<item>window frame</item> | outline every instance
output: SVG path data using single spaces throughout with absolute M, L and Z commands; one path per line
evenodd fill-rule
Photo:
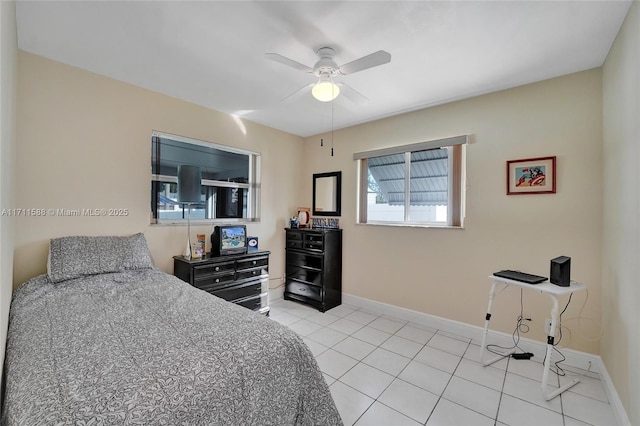
M 467 134 L 448 138 L 397 146 L 364 152 L 355 153 L 352 158 L 358 162 L 357 224 L 435 227 L 446 228 L 463 228 L 465 199 L 464 189 L 466 176 L 466 146 L 470 140 Z M 411 192 L 411 152 L 431 150 L 434 149 L 448 149 L 448 165 L 447 184 L 448 188 L 447 205 L 447 223 L 442 222 L 411 220 L 410 196 Z M 369 166 L 369 158 L 389 156 L 403 153 L 405 158 L 404 181 L 405 192 L 404 201 L 404 219 L 400 221 L 368 220 Z
M 157 137 L 219 150 L 236 154 L 248 155 L 249 159 L 248 182 L 244 183 L 206 179 L 202 179 L 201 185 L 214 188 L 222 187 L 243 189 L 247 191 L 245 208 L 247 217 L 239 218 L 191 218 L 190 223 L 198 225 L 229 223 L 252 223 L 260 221 L 261 181 L 261 153 L 200 140 L 188 137 L 153 130 L 151 139 L 153 148 L 153 139 Z M 154 174 L 152 169 L 151 178 L 151 205 L 156 199 L 154 192 L 155 187 L 154 182 L 163 183 L 177 183 L 177 176 Z M 152 225 L 178 225 L 187 224 L 188 220 L 184 215 L 185 207 L 182 205 L 183 219 L 162 219 L 158 217 L 154 218 L 153 205 L 150 216 Z M 215 205 L 212 200 L 201 204 L 207 209 L 212 209 L 215 213 Z

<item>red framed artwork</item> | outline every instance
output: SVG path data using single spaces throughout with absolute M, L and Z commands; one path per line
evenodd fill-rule
M 556 193 L 556 156 L 549 157 L 542 157 L 507 161 L 507 195 Z

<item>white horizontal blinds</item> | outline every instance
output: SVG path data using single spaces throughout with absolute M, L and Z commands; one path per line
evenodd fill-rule
M 386 156 L 396 154 L 402 154 L 409 152 L 428 150 L 448 146 L 462 145 L 468 142 L 468 135 L 461 135 L 463 136 L 458 136 L 436 140 L 400 146 L 398 146 L 376 150 L 354 153 L 353 160 L 360 160 L 368 158 Z

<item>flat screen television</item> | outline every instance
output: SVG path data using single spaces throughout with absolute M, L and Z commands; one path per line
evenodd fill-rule
M 219 225 L 214 227 L 214 231 L 211 236 L 212 250 L 213 256 L 219 256 L 235 254 L 242 254 L 247 252 L 247 234 L 245 225 Z

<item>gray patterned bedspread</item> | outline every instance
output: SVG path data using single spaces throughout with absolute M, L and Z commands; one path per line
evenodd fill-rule
M 158 270 L 148 269 L 96 275 L 54 283 L 45 275 L 30 280 L 17 289 L 12 301 L 5 367 L 6 389 L 2 422 L 6 425 L 74 424 L 79 425 L 133 424 L 156 425 L 321 425 L 342 424 L 326 384 L 309 349 L 294 332 L 263 316 L 210 295 Z

